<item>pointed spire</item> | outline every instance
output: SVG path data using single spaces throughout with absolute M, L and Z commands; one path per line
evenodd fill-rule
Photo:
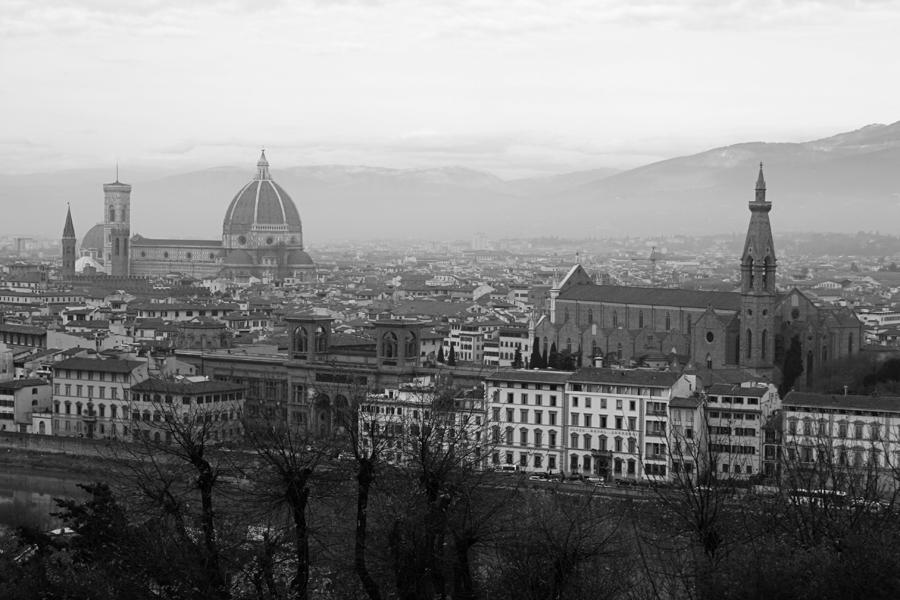
M 257 175 L 257 179 L 261 180 L 265 180 L 270 179 L 269 173 L 268 171 L 269 163 L 267 160 L 264 147 L 261 151 L 260 159 L 257 164 L 258 170 Z
M 755 189 L 755 201 L 759 203 L 766 203 L 766 184 L 763 171 L 763 164 L 764 163 L 760 162 L 759 173 Z
M 76 235 L 72 218 L 70 205 L 67 202 L 67 214 L 63 234 L 63 239 L 76 239 Z
M 763 164 L 764 163 L 760 162 L 759 169 L 759 173 L 758 178 L 756 184 L 756 190 L 766 190 L 766 183 L 764 177 L 763 168 Z

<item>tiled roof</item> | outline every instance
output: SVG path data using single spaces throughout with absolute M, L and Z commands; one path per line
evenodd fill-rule
M 623 384 L 671 387 L 681 377 L 678 373 L 662 371 L 656 371 L 636 369 L 617 369 L 587 367 L 580 369 L 571 376 L 570 381 L 577 382 Z
M 690 397 L 678 397 L 672 398 L 669 402 L 669 406 L 672 408 L 688 408 L 692 409 L 696 408 L 700 405 L 701 401 L 699 397 L 694 396 Z
M 243 390 L 243 386 L 239 384 L 216 381 L 203 381 L 199 382 L 181 381 L 170 381 L 151 378 L 131 386 L 133 392 L 163 393 L 188 395 L 231 392 Z
M 517 370 L 499 370 L 492 373 L 485 378 L 488 381 L 532 382 L 537 383 L 553 383 L 564 384 L 574 373 L 566 371 L 530 370 L 519 369 Z
M 571 287 L 560 294 L 558 299 L 622 304 L 702 308 L 711 307 L 718 310 L 738 311 L 740 307 L 740 294 L 735 292 L 701 291 L 679 289 L 600 285 L 584 285 Z
M 216 240 L 175 239 L 157 239 L 145 238 L 141 236 L 134 236 L 132 243 L 132 248 L 141 247 L 197 247 L 215 249 L 222 249 L 222 240 Z
M 757 387 L 742 387 L 738 385 L 733 385 L 717 383 L 710 386 L 707 391 L 707 395 L 724 396 L 730 396 L 753 397 L 761 398 L 769 391 L 765 388 Z
M 783 406 L 786 411 L 793 407 L 807 407 L 838 410 L 851 410 L 890 412 L 900 412 L 900 397 L 892 396 L 838 395 L 791 391 L 786 396 L 783 401 Z
M 49 385 L 48 381 L 36 378 L 34 379 L 17 379 L 4 381 L 0 382 L 0 392 L 4 392 L 9 393 L 27 387 L 31 387 Z
M 74 357 L 57 362 L 53 365 L 55 369 L 66 369 L 101 372 L 129 373 L 146 363 L 138 361 L 111 359 L 95 359 L 79 357 Z
M 0 323 L 0 332 L 36 335 L 42 335 L 46 334 L 46 330 L 44 328 L 18 324 L 12 323 Z

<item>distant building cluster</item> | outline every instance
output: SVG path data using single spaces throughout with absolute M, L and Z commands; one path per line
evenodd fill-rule
M 350 425 L 340 417 L 349 406 L 360 406 L 356 427 L 383 432 L 420 431 L 428 418 L 457 428 L 478 464 L 496 469 L 611 479 L 664 481 L 680 474 L 711 471 L 745 479 L 776 476 L 783 457 L 814 461 L 825 449 L 851 464 L 886 466 L 893 459 L 899 399 L 811 394 L 816 379 L 832 364 L 900 344 L 900 308 L 887 301 L 900 289 L 889 271 L 850 269 L 840 278 L 835 265 L 802 266 L 808 258 L 776 257 L 764 176 L 760 169 L 742 250 L 729 255 L 724 245 L 711 244 L 708 256 L 680 256 L 653 245 L 648 259 L 611 241 L 605 250 L 558 252 L 558 241 L 488 244 L 483 234 L 456 245 L 430 242 L 398 249 L 381 242 L 320 249 L 315 265 L 304 250 L 300 217 L 289 195 L 272 180 L 264 153 L 254 178 L 238 192 L 226 210 L 222 240 L 156 240 L 130 234 L 131 186 L 117 181 L 104 186 L 104 221 L 78 242 L 70 212 L 65 219 L 59 259 L 53 263 L 13 260 L 4 265 L 0 290 L 0 431 L 93 439 L 166 440 L 165 418 L 174 414 L 209 418 L 217 442 L 241 443 L 243 419 L 268 419 L 317 437 Z M 801 366 L 793 391 L 778 395 L 789 353 Z M 434 411 L 436 396 L 448 384 L 456 391 Z M 410 448 L 393 447 L 390 461 L 404 462 Z M 873 454 L 873 441 L 890 445 Z

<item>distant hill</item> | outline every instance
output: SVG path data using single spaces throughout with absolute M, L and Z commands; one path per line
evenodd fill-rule
M 551 176 L 509 180 L 468 168 L 392 169 L 361 166 L 279 166 L 277 156 L 270 156 L 272 176 L 291 194 L 303 218 L 306 238 L 311 241 L 344 238 L 464 238 L 481 231 L 491 236 L 695 234 L 743 230 L 747 221 L 746 201 L 752 200 L 758 162 L 764 161 L 775 230 L 818 231 L 878 230 L 896 234 L 900 217 L 900 123 L 889 125 L 874 125 L 806 143 L 741 143 L 620 172 L 603 168 Z M 150 237 L 220 237 L 223 215 L 234 194 L 255 172 L 253 163 L 239 167 L 221 167 L 172 175 L 146 170 L 121 177 L 133 185 L 132 231 Z M 82 170 L 20 176 L 0 176 L 1 233 L 61 233 L 67 200 L 71 202 L 78 236 L 102 218 L 102 182 L 112 179 L 108 171 Z

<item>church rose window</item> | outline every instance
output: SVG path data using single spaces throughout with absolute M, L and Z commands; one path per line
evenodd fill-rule
M 274 238 L 270 236 L 266 238 L 266 244 L 269 245 L 273 244 L 274 242 Z
M 247 240 L 245 236 L 242 235 L 238 237 L 238 242 L 241 246 L 242 245 L 246 244 Z
M 708 343 L 712 343 L 714 341 L 715 337 L 713 333 L 714 332 L 708 331 L 706 334 L 706 340 Z

